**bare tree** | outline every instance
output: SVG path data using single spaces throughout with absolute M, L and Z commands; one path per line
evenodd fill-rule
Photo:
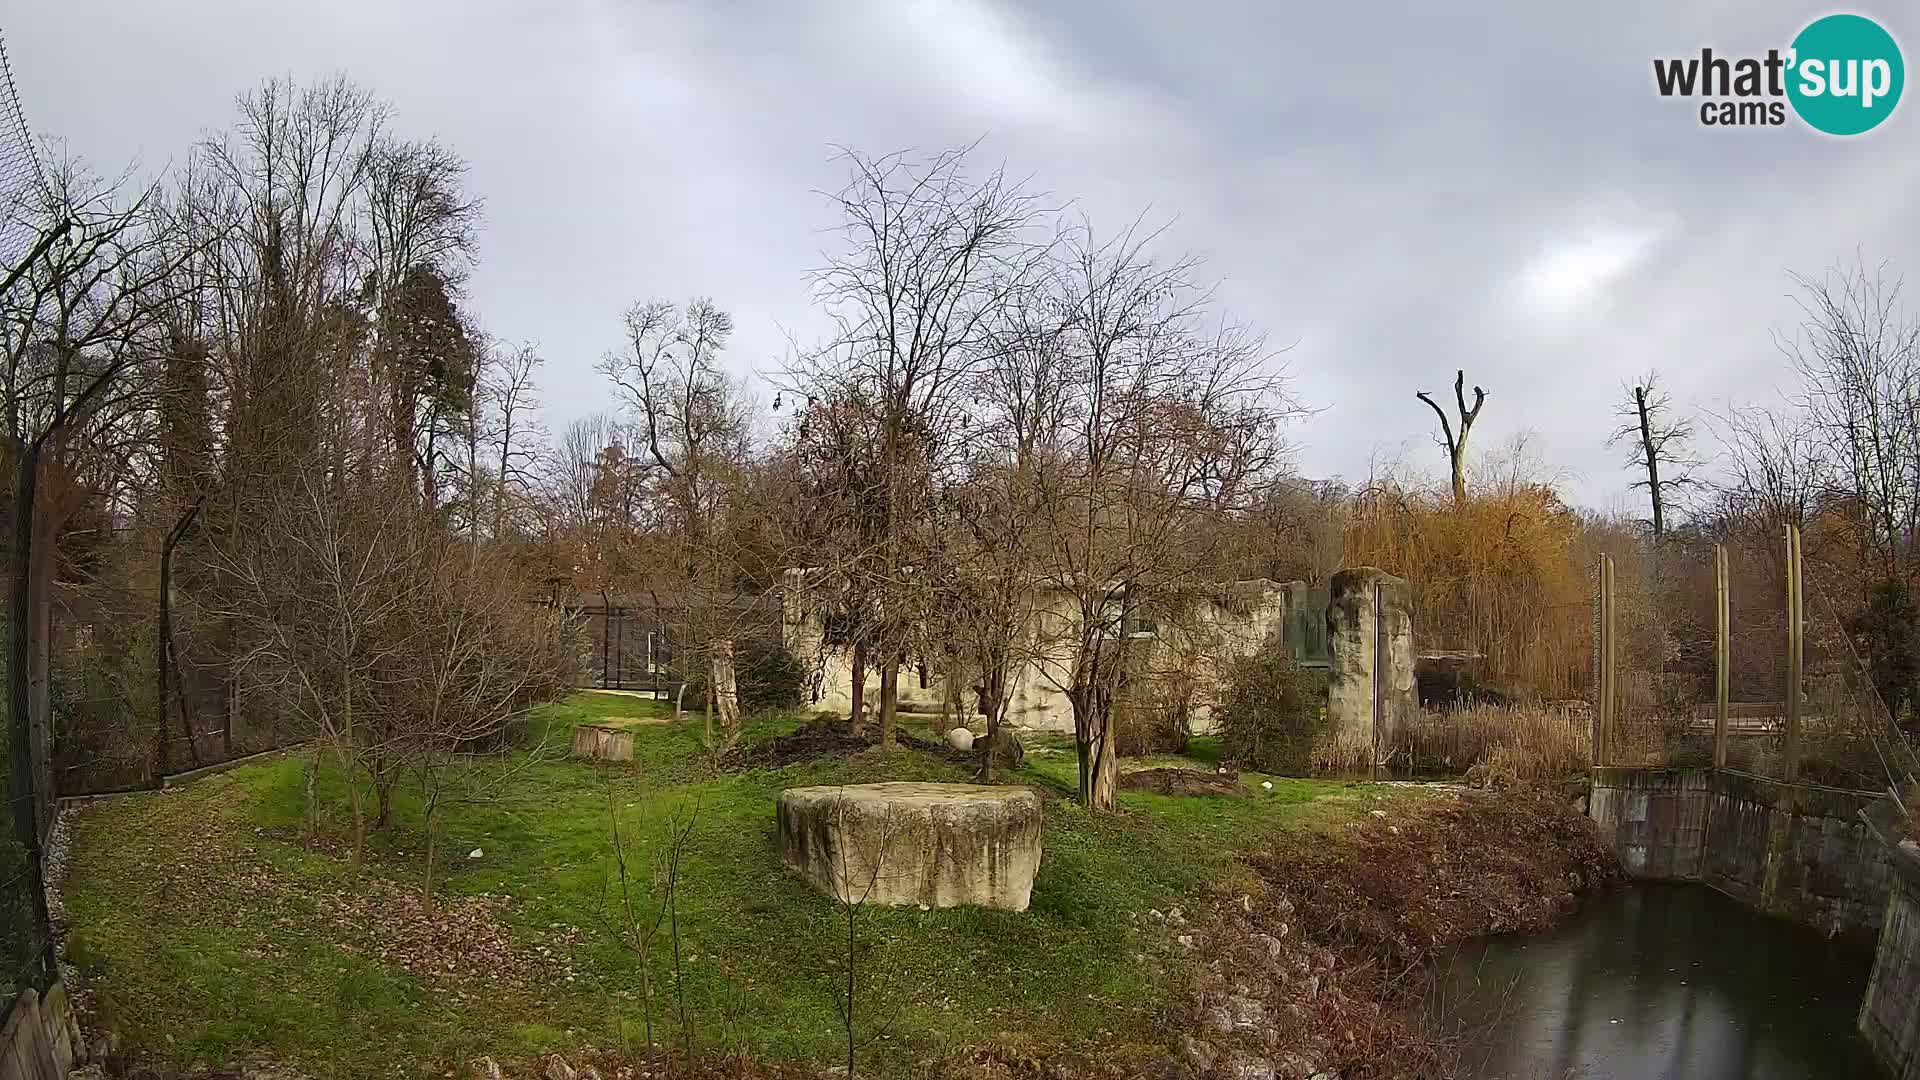
M 1066 421 L 1069 383 L 1059 377 L 1063 335 L 1058 333 L 1050 306 L 1012 298 L 993 331 L 997 339 L 987 362 L 973 375 L 969 392 L 977 406 L 962 424 L 966 452 L 963 479 L 951 486 L 942 505 L 943 526 L 932 535 L 949 548 L 940 559 L 942 596 L 933 632 L 950 643 L 947 677 L 950 705 L 957 704 L 962 673 L 972 678 L 974 704 L 987 729 L 982 755 L 982 778 L 991 782 L 996 760 L 1004 751 L 1002 732 L 1017 673 L 1036 661 L 1042 636 L 1037 633 L 1047 518 L 1045 471 L 1058 451 L 1056 434 Z
M 1803 414 L 1786 409 L 1752 406 L 1731 408 L 1714 420 L 1728 477 L 1720 495 L 1725 515 L 1754 522 L 1756 535 L 1777 536 L 1784 524 L 1805 525 L 1823 493 L 1830 488 L 1825 443 Z
M 1838 266 L 1819 278 L 1795 275 L 1804 319 L 1791 337 L 1778 337 L 1778 345 L 1800 375 L 1801 408 L 1837 471 L 1835 481 L 1857 517 L 1863 552 L 1885 577 L 1912 575 L 1916 543 L 1920 541 L 1920 321 L 1904 310 L 1901 279 L 1857 264 Z
M 5 409 L 4 438 L 14 471 L 14 514 L 10 560 L 11 591 L 8 676 L 14 794 L 29 807 L 51 805 L 49 650 L 56 537 L 73 502 L 76 461 L 93 443 L 115 440 L 149 400 L 155 359 L 164 352 L 163 313 L 181 280 L 176 268 L 186 256 L 155 209 L 159 190 L 150 186 L 126 198 L 119 183 L 103 181 L 75 161 L 62 160 L 37 202 L 23 206 L 27 224 L 41 237 L 30 260 L 8 274 L 11 287 L 0 298 L 0 395 Z M 32 810 L 15 817 L 28 848 L 38 850 Z
M 534 470 L 543 433 L 539 419 L 539 402 L 536 378 L 543 361 L 534 346 L 526 344 L 515 347 L 496 346 L 488 351 L 480 380 L 474 433 L 476 440 L 486 442 L 495 481 L 490 510 L 489 535 L 496 540 L 506 535 L 510 513 L 529 495 L 535 484 Z
M 684 606 L 693 625 L 694 647 L 706 662 L 706 742 L 718 751 L 730 747 L 739 735 L 740 721 L 733 659 L 734 619 L 732 561 L 727 550 L 725 517 L 747 453 L 748 421 L 741 392 L 719 366 L 719 357 L 732 333 L 733 318 L 707 299 L 697 299 L 680 308 L 660 300 L 633 306 L 626 315 L 627 345 L 623 352 L 606 355 L 599 365 L 635 418 L 638 435 L 673 514 L 666 527 L 677 541 L 669 579 L 692 601 Z
M 843 249 L 813 274 L 817 298 L 837 325 L 830 346 L 806 357 L 793 374 L 799 391 L 816 400 L 834 397 L 870 410 L 877 440 L 878 484 L 857 496 L 876 503 L 873 513 L 848 516 L 871 527 L 839 570 L 853 591 L 873 604 L 872 630 L 862 640 L 880 664 L 880 724 L 883 744 L 893 742 L 900 667 L 907 661 L 917 614 L 928 610 L 932 588 L 921 538 L 963 407 L 966 379 L 992 352 L 991 324 L 1008 298 L 1030 288 L 1039 274 L 1046 245 L 1036 231 L 1044 216 L 1040 198 L 996 170 L 975 181 L 966 173 L 967 148 L 920 160 L 902 152 L 878 158 L 847 151 L 850 182 L 832 198 L 842 217 Z
M 1470 429 L 1479 416 L 1487 393 L 1479 386 L 1474 386 L 1474 401 L 1470 409 L 1466 403 L 1464 392 L 1464 369 L 1459 369 L 1456 374 L 1454 392 L 1458 421 L 1457 435 L 1445 410 L 1425 391 L 1417 391 L 1416 396 L 1433 410 L 1440 423 L 1441 435 L 1438 441 L 1447 454 L 1449 462 L 1451 489 L 1456 503 L 1464 502 L 1466 495 L 1466 456 Z
M 1691 446 L 1695 431 L 1691 418 L 1673 416 L 1671 397 L 1660 385 L 1657 372 L 1649 372 L 1638 384 L 1624 388 L 1625 399 L 1615 412 L 1623 421 L 1609 439 L 1610 447 L 1624 442 L 1630 447 L 1627 464 L 1645 474 L 1644 479 L 1634 481 L 1631 486 L 1647 491 L 1650 503 L 1652 536 L 1657 542 L 1665 535 L 1667 514 L 1674 494 L 1697 485 L 1692 470 L 1699 465 Z
M 1243 508 L 1283 461 L 1277 422 L 1296 408 L 1286 396 L 1261 339 L 1228 326 L 1211 326 L 1205 312 L 1209 293 L 1195 284 L 1191 259 L 1159 264 L 1147 250 L 1153 236 L 1130 232 L 1102 243 L 1085 226 L 1068 237 L 1055 283 L 1058 319 L 1053 369 L 1062 383 L 1059 428 L 1043 448 L 1038 480 L 1044 509 L 1041 583 L 1061 601 L 1040 616 L 1047 641 L 1038 669 L 1067 693 L 1074 715 L 1080 798 L 1089 808 L 1112 808 L 1118 779 L 1112 707 L 1127 675 L 1136 636 L 1157 612 L 1179 612 L 1186 598 L 1212 589 L 1230 562 L 1213 525 Z
M 419 507 L 399 473 L 385 490 L 352 487 L 310 470 L 253 500 L 254 529 L 221 536 L 216 552 L 233 587 L 223 614 L 240 625 L 251 648 L 241 660 L 255 670 L 280 707 L 302 720 L 347 779 L 353 818 L 353 858 L 358 866 L 368 825 L 358 778 L 365 767 L 382 799 L 404 757 L 391 722 L 399 693 L 394 681 L 412 671 L 417 651 L 415 613 L 433 600 L 435 585 L 430 533 L 421 527 Z M 311 770 L 308 783 L 309 828 L 318 820 Z

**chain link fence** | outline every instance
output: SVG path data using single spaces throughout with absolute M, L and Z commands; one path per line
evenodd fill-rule
M 51 928 L 47 920 L 38 859 L 35 806 L 51 794 L 37 791 L 29 798 L 16 788 L 10 762 L 13 748 L 7 729 L 0 726 L 0 791 L 5 791 L 5 823 L 0 832 L 0 1024 L 4 1022 L 21 990 L 30 987 L 43 992 L 53 980 Z M 35 214 L 47 189 L 7 56 L 4 38 L 0 36 L 0 280 L 11 280 L 41 236 Z M 34 847 L 22 842 L 22 835 L 36 838 Z

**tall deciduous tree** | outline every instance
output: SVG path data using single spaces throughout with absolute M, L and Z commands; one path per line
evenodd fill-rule
M 695 299 L 682 308 L 661 300 L 635 305 L 626 316 L 627 343 L 623 351 L 607 355 L 598 367 L 613 383 L 634 421 L 649 468 L 655 472 L 671 518 L 666 524 L 673 541 L 669 587 L 685 597 L 696 649 L 705 662 L 707 744 L 716 748 L 730 747 L 739 734 L 739 707 L 734 675 L 733 646 L 737 608 L 732 602 L 734 575 L 726 528 L 731 493 L 738 487 L 747 452 L 748 421 L 742 394 L 718 362 L 734 329 L 731 316 L 708 299 Z
M 923 160 L 903 153 L 876 158 L 848 152 L 849 182 L 833 198 L 842 219 L 843 246 L 813 275 L 817 297 L 837 326 L 829 346 L 805 358 L 795 378 L 805 396 L 871 411 L 879 472 L 876 487 L 856 494 L 877 504 L 873 513 L 846 514 L 846 520 L 872 524 L 873 533 L 854 545 L 839 574 L 874 618 L 863 642 L 880 665 L 880 724 L 883 742 L 893 741 L 900 667 L 907 661 L 918 617 L 930 608 L 934 580 L 921 539 L 932 516 L 932 502 L 956 452 L 955 426 L 966 409 L 966 381 L 993 352 L 992 326 L 1007 299 L 1035 285 L 1045 252 L 1041 199 L 996 170 L 976 179 L 967 174 L 967 151 L 956 149 Z
M 1119 775 L 1112 710 L 1128 673 L 1134 630 L 1157 612 L 1178 612 L 1186 601 L 1218 586 L 1232 555 L 1217 539 L 1216 524 L 1244 508 L 1283 461 L 1277 423 L 1293 409 L 1259 338 L 1211 321 L 1191 260 L 1157 262 L 1148 249 L 1150 239 L 1130 232 L 1103 243 L 1084 226 L 1068 236 L 1052 284 L 1058 342 L 1049 348 L 1059 391 L 1059 425 L 1043 447 L 1038 479 L 1044 515 L 1040 581 L 1065 603 L 1041 616 L 1046 640 L 1039 669 L 1065 691 L 1073 710 L 1081 801 L 1090 808 L 1112 808 Z
M 29 225 L 46 238 L 0 297 L 0 391 L 6 448 L 13 470 L 13 522 L 10 566 L 8 693 L 13 792 L 22 844 L 37 852 L 39 823 L 32 809 L 51 805 L 50 656 L 55 545 L 64 516 L 76 508 L 75 464 L 93 442 L 113 441 L 140 412 L 139 402 L 150 399 L 156 359 L 166 351 L 164 319 L 183 255 L 157 210 L 157 187 L 128 193 L 70 160 L 59 164 L 37 203 L 26 208 Z

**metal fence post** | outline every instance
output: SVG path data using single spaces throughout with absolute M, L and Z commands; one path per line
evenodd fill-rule
M 1728 738 L 1730 644 L 1730 613 L 1729 578 L 1727 553 L 1724 545 L 1715 544 L 1716 593 L 1716 672 L 1715 697 L 1716 705 L 1713 756 L 1713 765 L 1716 770 L 1725 769 L 1727 762 Z
M 1610 763 L 1611 740 L 1617 708 L 1617 687 L 1614 565 L 1610 556 L 1602 555 L 1600 570 L 1599 635 L 1599 683 L 1594 724 L 1592 755 L 1594 766 L 1602 766 Z
M 1785 755 L 1784 778 L 1790 782 L 1796 781 L 1800 772 L 1804 627 L 1802 601 L 1801 539 L 1797 526 L 1789 524 L 1786 531 L 1787 549 L 1787 669 Z

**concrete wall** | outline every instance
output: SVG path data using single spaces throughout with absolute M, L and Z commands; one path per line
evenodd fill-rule
M 1910 836 L 1912 827 L 1904 822 L 1904 810 L 1890 799 L 1880 799 L 1862 816 L 1887 855 L 1892 874 L 1890 895 L 1872 972 L 1856 1024 L 1877 1058 L 1895 1080 L 1920 1080 L 1920 847 Z
M 1340 571 L 1331 578 L 1326 621 L 1331 664 L 1328 694 L 1328 713 L 1331 747 L 1316 750 L 1315 759 L 1342 766 L 1372 767 L 1377 749 L 1382 756 L 1395 743 L 1394 734 L 1410 725 L 1418 711 L 1412 641 L 1411 594 L 1408 582 L 1373 567 L 1359 567 Z M 1376 732 L 1375 695 L 1381 695 L 1380 730 Z
M 1897 876 L 1877 950 L 1874 969 L 1860 1010 L 1858 1026 L 1874 1053 L 1895 1080 L 1920 1080 L 1920 869 L 1912 869 Z M 1914 856 L 1913 865 L 1920 867 L 1920 856 Z
M 1759 910 L 1800 921 L 1828 933 L 1872 940 L 1885 918 L 1894 875 L 1884 847 L 1858 815 L 1878 798 L 1869 794 L 1808 785 L 1796 785 L 1711 769 L 1643 769 L 1595 768 L 1589 812 L 1632 877 L 1704 882 Z
M 63 984 L 56 982 L 43 997 L 31 989 L 23 991 L 15 1001 L 0 1032 L 0 1080 L 65 1080 L 82 1048 L 79 1031 Z
M 1188 706 L 1195 732 L 1204 732 L 1228 660 L 1253 653 L 1285 625 L 1290 609 L 1308 592 L 1303 583 L 1259 580 L 1222 585 L 1216 595 L 1196 600 L 1177 611 L 1151 611 L 1152 631 L 1139 636 L 1150 645 L 1138 661 L 1158 686 L 1178 684 L 1192 688 Z M 1017 727 L 1054 731 L 1072 731 L 1072 708 L 1061 685 L 1070 680 L 1070 644 L 1079 633 L 1078 609 L 1071 594 L 1039 591 L 1028 600 L 1026 639 L 1017 651 L 1028 658 L 1010 674 L 1008 720 Z M 852 707 L 852 650 L 826 644 L 824 612 L 801 601 L 806 570 L 789 570 L 781 604 L 784 645 L 816 672 L 808 705 L 841 712 Z M 947 696 L 947 672 L 930 671 L 923 687 L 917 667 L 902 668 L 898 683 L 901 705 L 913 712 L 936 712 Z M 977 715 L 970 679 L 963 676 L 958 695 L 963 719 Z M 881 665 L 870 662 L 865 674 L 869 708 L 877 701 Z

